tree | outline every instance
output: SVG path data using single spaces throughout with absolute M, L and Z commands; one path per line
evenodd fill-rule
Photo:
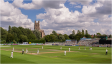
M 56 40 L 56 36 L 51 34 L 50 37 L 50 41 L 53 42 Z
M 45 38 L 46 42 L 50 42 L 50 35 L 46 35 Z
M 6 30 L 1 27 L 0 26 L 1 32 L 0 30 L 1 34 L 0 32 L 1 36 L 0 35 L 1 39 L 2 40 L 6 40 L 8 32 L 6 31 L 8 30 Z
M 53 29 L 52 34 L 57 35 L 56 30 L 55 32 Z
M 84 30 L 82 28 L 82 37 L 84 37 L 85 33 L 84 35 Z
M 14 40 L 14 36 L 10 33 L 8 33 L 6 41 L 8 42 L 12 42 Z
M 61 34 L 59 34 L 58 38 L 61 42 L 64 41 L 65 41 L 65 39 L 63 35 Z
M 89 32 L 86 30 L 85 37 L 87 38 L 91 38 L 91 35 L 87 33 Z
M 74 39 L 74 35 L 72 34 L 70 34 L 69 37 L 70 39 Z
M 15 39 L 14 41 L 13 39 L 13 43 L 16 43 Z
M 66 34 L 63 35 L 65 39 L 69 39 L 69 36 Z
M 35 40 L 36 38 L 37 37 L 33 34 L 29 34 L 28 37 L 29 40 Z
M 12 33 L 12 29 L 10 25 L 9 24 L 9 28 L 8 33 Z
M 97 36 L 101 36 L 101 34 L 100 33 L 96 33 Z
M 81 40 L 79 39 L 83 37 L 80 31 L 81 30 L 78 30 L 76 36 L 75 34 L 75 38 L 77 41 Z
M 75 31 L 73 29 L 72 34 L 75 35 Z
M 37 39 L 41 39 L 41 34 L 39 30 L 34 30 L 33 32 Z
M 20 35 L 19 39 L 20 37 L 20 42 L 27 42 L 28 41 L 27 36 L 23 35 Z

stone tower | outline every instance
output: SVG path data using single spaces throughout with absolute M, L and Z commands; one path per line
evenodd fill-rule
M 35 19 L 34 30 L 40 30 L 40 24 L 39 26 L 40 21 L 39 20 L 37 24 Z
M 34 28 L 34 30 L 39 30 L 41 34 L 42 39 L 45 35 L 44 30 L 41 30 L 40 27 L 40 22 L 39 20 L 37 24 L 35 19 Z

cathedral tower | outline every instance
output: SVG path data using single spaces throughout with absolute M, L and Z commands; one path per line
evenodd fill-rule
M 40 30 L 40 24 L 39 26 L 40 21 L 39 20 L 37 24 L 35 19 L 34 30 Z
M 41 30 L 40 27 L 40 22 L 39 20 L 37 24 L 35 19 L 34 28 L 34 30 L 39 30 L 41 34 L 42 39 L 45 35 L 44 30 Z

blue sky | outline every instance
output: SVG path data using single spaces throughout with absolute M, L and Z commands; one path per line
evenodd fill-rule
M 69 34 L 73 31 L 71 30 L 75 30 L 77 34 L 77 30 L 83 30 L 81 29 L 88 30 L 89 33 L 90 31 L 90 34 L 94 34 L 98 32 L 102 33 L 103 34 L 110 34 L 112 30 L 111 29 L 111 17 L 112 19 L 111 10 L 111 0 L 82 0 L 67 0 L 63 1 L 61 0 L 55 1 L 51 0 L 47 1 L 43 0 L 38 1 L 34 0 L 1 0 L 2 6 L 0 12 L 1 10 L 1 22 L 2 26 L 4 29 L 8 29 L 9 23 L 12 26 L 21 26 L 25 28 L 32 28 L 30 29 L 34 30 L 34 21 L 41 21 L 40 24 L 41 29 L 43 29 L 47 35 L 48 34 L 49 34 L 53 31 L 51 30 L 55 30 L 59 33 L 65 34 Z

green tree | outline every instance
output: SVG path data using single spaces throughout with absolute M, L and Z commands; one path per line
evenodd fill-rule
M 87 38 L 91 38 L 91 35 L 87 33 L 89 32 L 86 30 L 85 37 Z
M 41 39 L 41 34 L 39 30 L 34 30 L 33 32 L 37 39 Z
M 2 43 L 6 43 L 6 40 L 3 40 L 1 43 L 4 44 Z
M 63 35 L 65 39 L 70 39 L 68 35 L 66 34 Z
M 0 26 L 1 32 L 0 30 L 1 34 L 0 32 L 1 36 L 0 35 L 1 39 L 2 40 L 6 40 L 8 32 L 6 31 L 8 30 L 6 30 L 1 27 Z
M 35 40 L 36 38 L 37 37 L 33 34 L 29 34 L 28 37 L 29 40 Z
M 101 34 L 100 33 L 96 33 L 97 36 L 101 36 Z
M 75 31 L 73 29 L 72 34 L 75 35 Z
M 12 33 L 12 29 L 10 25 L 9 26 L 8 33 Z
M 45 38 L 46 42 L 50 42 L 50 35 L 46 35 Z
M 53 42 L 56 40 L 56 36 L 51 34 L 50 37 L 50 41 Z
M 53 29 L 52 34 L 53 34 L 57 36 L 56 30 L 55 32 Z
M 85 33 L 84 35 L 84 30 L 82 28 L 82 37 L 84 37 Z
M 14 41 L 13 39 L 13 43 L 16 43 L 15 39 Z
M 58 38 L 61 42 L 64 41 L 65 41 L 65 39 L 63 35 L 61 34 L 59 34 Z
M 77 41 L 81 40 L 79 39 L 83 37 L 80 30 L 78 30 L 76 36 L 75 34 L 75 38 Z
M 70 34 L 69 37 L 70 39 L 74 39 L 74 35 L 72 34 Z
M 27 42 L 28 41 L 27 36 L 23 35 L 20 35 L 19 39 L 20 37 L 20 42 Z
M 6 41 L 8 42 L 12 42 L 14 40 L 14 36 L 10 33 L 8 33 Z

